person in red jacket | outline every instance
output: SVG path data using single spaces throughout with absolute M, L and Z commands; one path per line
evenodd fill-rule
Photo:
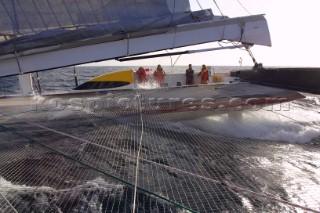
M 157 82 L 160 86 L 163 86 L 164 82 L 164 79 L 166 74 L 162 67 L 160 66 L 162 65 L 158 65 L 156 70 L 155 70 L 154 74 L 153 74 Z
M 147 79 L 147 74 L 146 70 L 142 67 L 138 67 L 140 68 L 136 71 L 137 76 L 138 75 L 140 83 L 144 83 Z
M 209 75 L 208 68 L 207 69 L 206 65 L 202 65 L 202 68 L 198 75 L 201 79 L 200 82 L 200 84 L 207 84 L 209 79 Z

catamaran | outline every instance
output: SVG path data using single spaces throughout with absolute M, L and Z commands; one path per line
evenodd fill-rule
M 228 211 L 264 211 L 269 208 L 259 203 L 280 203 L 279 205 L 297 206 L 288 202 L 259 192 L 265 191 L 247 183 L 254 180 L 234 182 L 235 168 L 230 164 L 223 163 L 211 164 L 217 160 L 240 155 L 233 151 L 236 146 L 220 148 L 227 144 L 222 143 L 228 136 L 219 138 L 216 144 L 211 143 L 211 136 L 202 132 L 198 126 L 191 131 L 173 125 L 174 132 L 168 130 L 169 121 L 196 120 L 200 117 L 238 112 L 299 99 L 305 97 L 298 92 L 241 82 L 239 78 L 217 74 L 212 71 L 207 84 L 201 84 L 197 78 L 194 85 L 186 85 L 185 74 L 171 74 L 166 76 L 163 85 L 145 88 L 138 80 L 135 70 L 129 69 L 108 73 L 88 80 L 71 91 L 48 94 L 39 89 L 30 74 L 75 65 L 114 59 L 121 61 L 163 56 L 168 54 L 149 55 L 153 52 L 211 42 L 228 41 L 230 45 L 225 47 L 169 53 L 175 55 L 225 49 L 244 48 L 248 50 L 254 45 L 272 46 L 268 26 L 264 15 L 233 17 L 214 15 L 209 8 L 191 12 L 189 0 L 50 0 L 38 2 L 31 0 L 0 1 L 0 77 L 17 75 L 22 96 L 0 97 L 1 118 L 0 127 L 7 139 L 16 141 L 4 145 L 0 159 L 0 211 L 9 212 L 45 211 L 68 212 L 205 212 Z M 310 208 L 298 206 L 306 210 Z
M 214 15 L 211 10 L 191 11 L 189 1 L 180 0 L 174 1 L 146 1 L 138 4 L 125 1 L 90 2 L 82 1 L 70 1 L 69 6 L 64 2 L 47 2 L 39 5 L 28 1 L 22 2 L 18 1 L 2 5 L 1 22 L 2 37 L 0 56 L 0 77 L 18 75 L 21 93 L 25 95 L 34 93 L 35 89 L 30 73 L 48 70 L 56 68 L 91 62 L 112 59 L 116 59 L 120 61 L 133 60 L 141 58 L 158 57 L 143 54 L 162 50 L 171 49 L 209 42 L 214 42 L 226 40 L 230 42 L 230 46 L 215 48 L 172 53 L 170 54 L 182 54 L 245 47 L 250 53 L 250 47 L 254 45 L 272 46 L 267 22 L 263 15 L 255 15 L 231 18 L 224 16 Z M 107 88 L 87 88 L 92 96 L 92 89 L 111 89 L 136 88 L 136 75 L 131 71 L 122 71 L 92 79 L 85 83 L 96 82 L 100 79 L 109 79 Z M 165 85 L 172 87 L 185 84 L 185 75 L 174 74 L 167 77 Z M 288 102 L 294 97 L 300 98 L 301 96 L 288 91 Z M 237 90 L 236 96 L 242 95 L 249 97 L 247 93 Z M 226 77 L 224 82 L 235 82 L 235 78 Z M 268 91 L 265 98 L 277 96 Z M 110 85 L 123 85 L 120 87 L 110 88 Z M 82 85 L 77 87 L 77 91 L 86 86 Z M 213 83 L 213 77 L 209 77 L 209 83 Z M 254 94 L 249 94 L 254 98 Z

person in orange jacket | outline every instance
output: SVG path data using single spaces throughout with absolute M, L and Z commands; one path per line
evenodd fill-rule
M 138 75 L 140 83 L 142 83 L 146 81 L 147 79 L 147 74 L 146 70 L 142 67 L 138 67 L 140 68 L 136 71 L 137 76 Z
M 160 66 L 162 65 L 158 65 L 156 70 L 155 71 L 153 75 L 154 75 L 155 79 L 156 79 L 158 84 L 161 86 L 163 86 L 164 82 L 164 77 L 165 79 L 166 74 L 162 67 Z
M 206 65 L 202 65 L 202 68 L 198 75 L 199 77 L 200 75 L 201 81 L 200 79 L 200 84 L 207 84 L 209 79 L 209 75 L 208 68 L 207 69 Z

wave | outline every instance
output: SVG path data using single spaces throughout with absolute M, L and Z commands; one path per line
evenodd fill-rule
M 175 122 L 167 123 L 164 127 L 172 131 L 181 132 L 188 132 L 194 134 L 199 134 L 217 137 L 217 136 L 226 137 L 244 138 L 262 140 L 266 140 L 279 141 L 291 143 L 307 143 L 320 136 L 320 123 L 319 114 L 316 112 L 310 111 L 306 113 L 303 109 L 296 108 L 291 111 L 268 111 L 264 110 L 254 111 L 246 111 L 229 114 L 223 114 L 181 122 Z

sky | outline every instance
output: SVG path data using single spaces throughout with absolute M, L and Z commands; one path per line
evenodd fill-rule
M 272 47 L 254 45 L 251 50 L 257 61 L 265 66 L 313 67 L 320 67 L 320 45 L 319 41 L 320 37 L 320 26 L 319 22 L 320 18 L 320 0 L 253 0 L 215 0 L 224 15 L 231 17 L 243 16 L 259 14 L 265 14 L 268 24 L 271 37 Z M 243 66 L 253 66 L 252 60 L 246 51 L 234 49 L 232 50 L 223 50 L 192 54 L 186 55 L 182 55 L 177 62 L 176 65 L 184 66 L 190 63 L 197 65 L 205 64 L 215 66 L 239 66 L 239 60 L 241 56 Z M 162 57 L 160 58 L 146 59 L 127 62 L 119 62 L 112 60 L 91 64 L 89 65 L 124 66 L 144 65 L 151 66 L 155 66 L 158 64 L 167 65 L 171 65 L 171 57 Z M 215 5 L 213 0 L 198 0 L 199 4 L 204 8 L 211 8 L 216 16 L 221 14 Z M 174 51 L 218 47 L 218 43 L 210 43 L 178 49 Z M 191 10 L 199 10 L 200 8 L 196 0 L 190 0 Z M 172 61 L 176 60 L 178 56 L 173 56 Z M 241 5 L 245 6 L 245 10 Z

